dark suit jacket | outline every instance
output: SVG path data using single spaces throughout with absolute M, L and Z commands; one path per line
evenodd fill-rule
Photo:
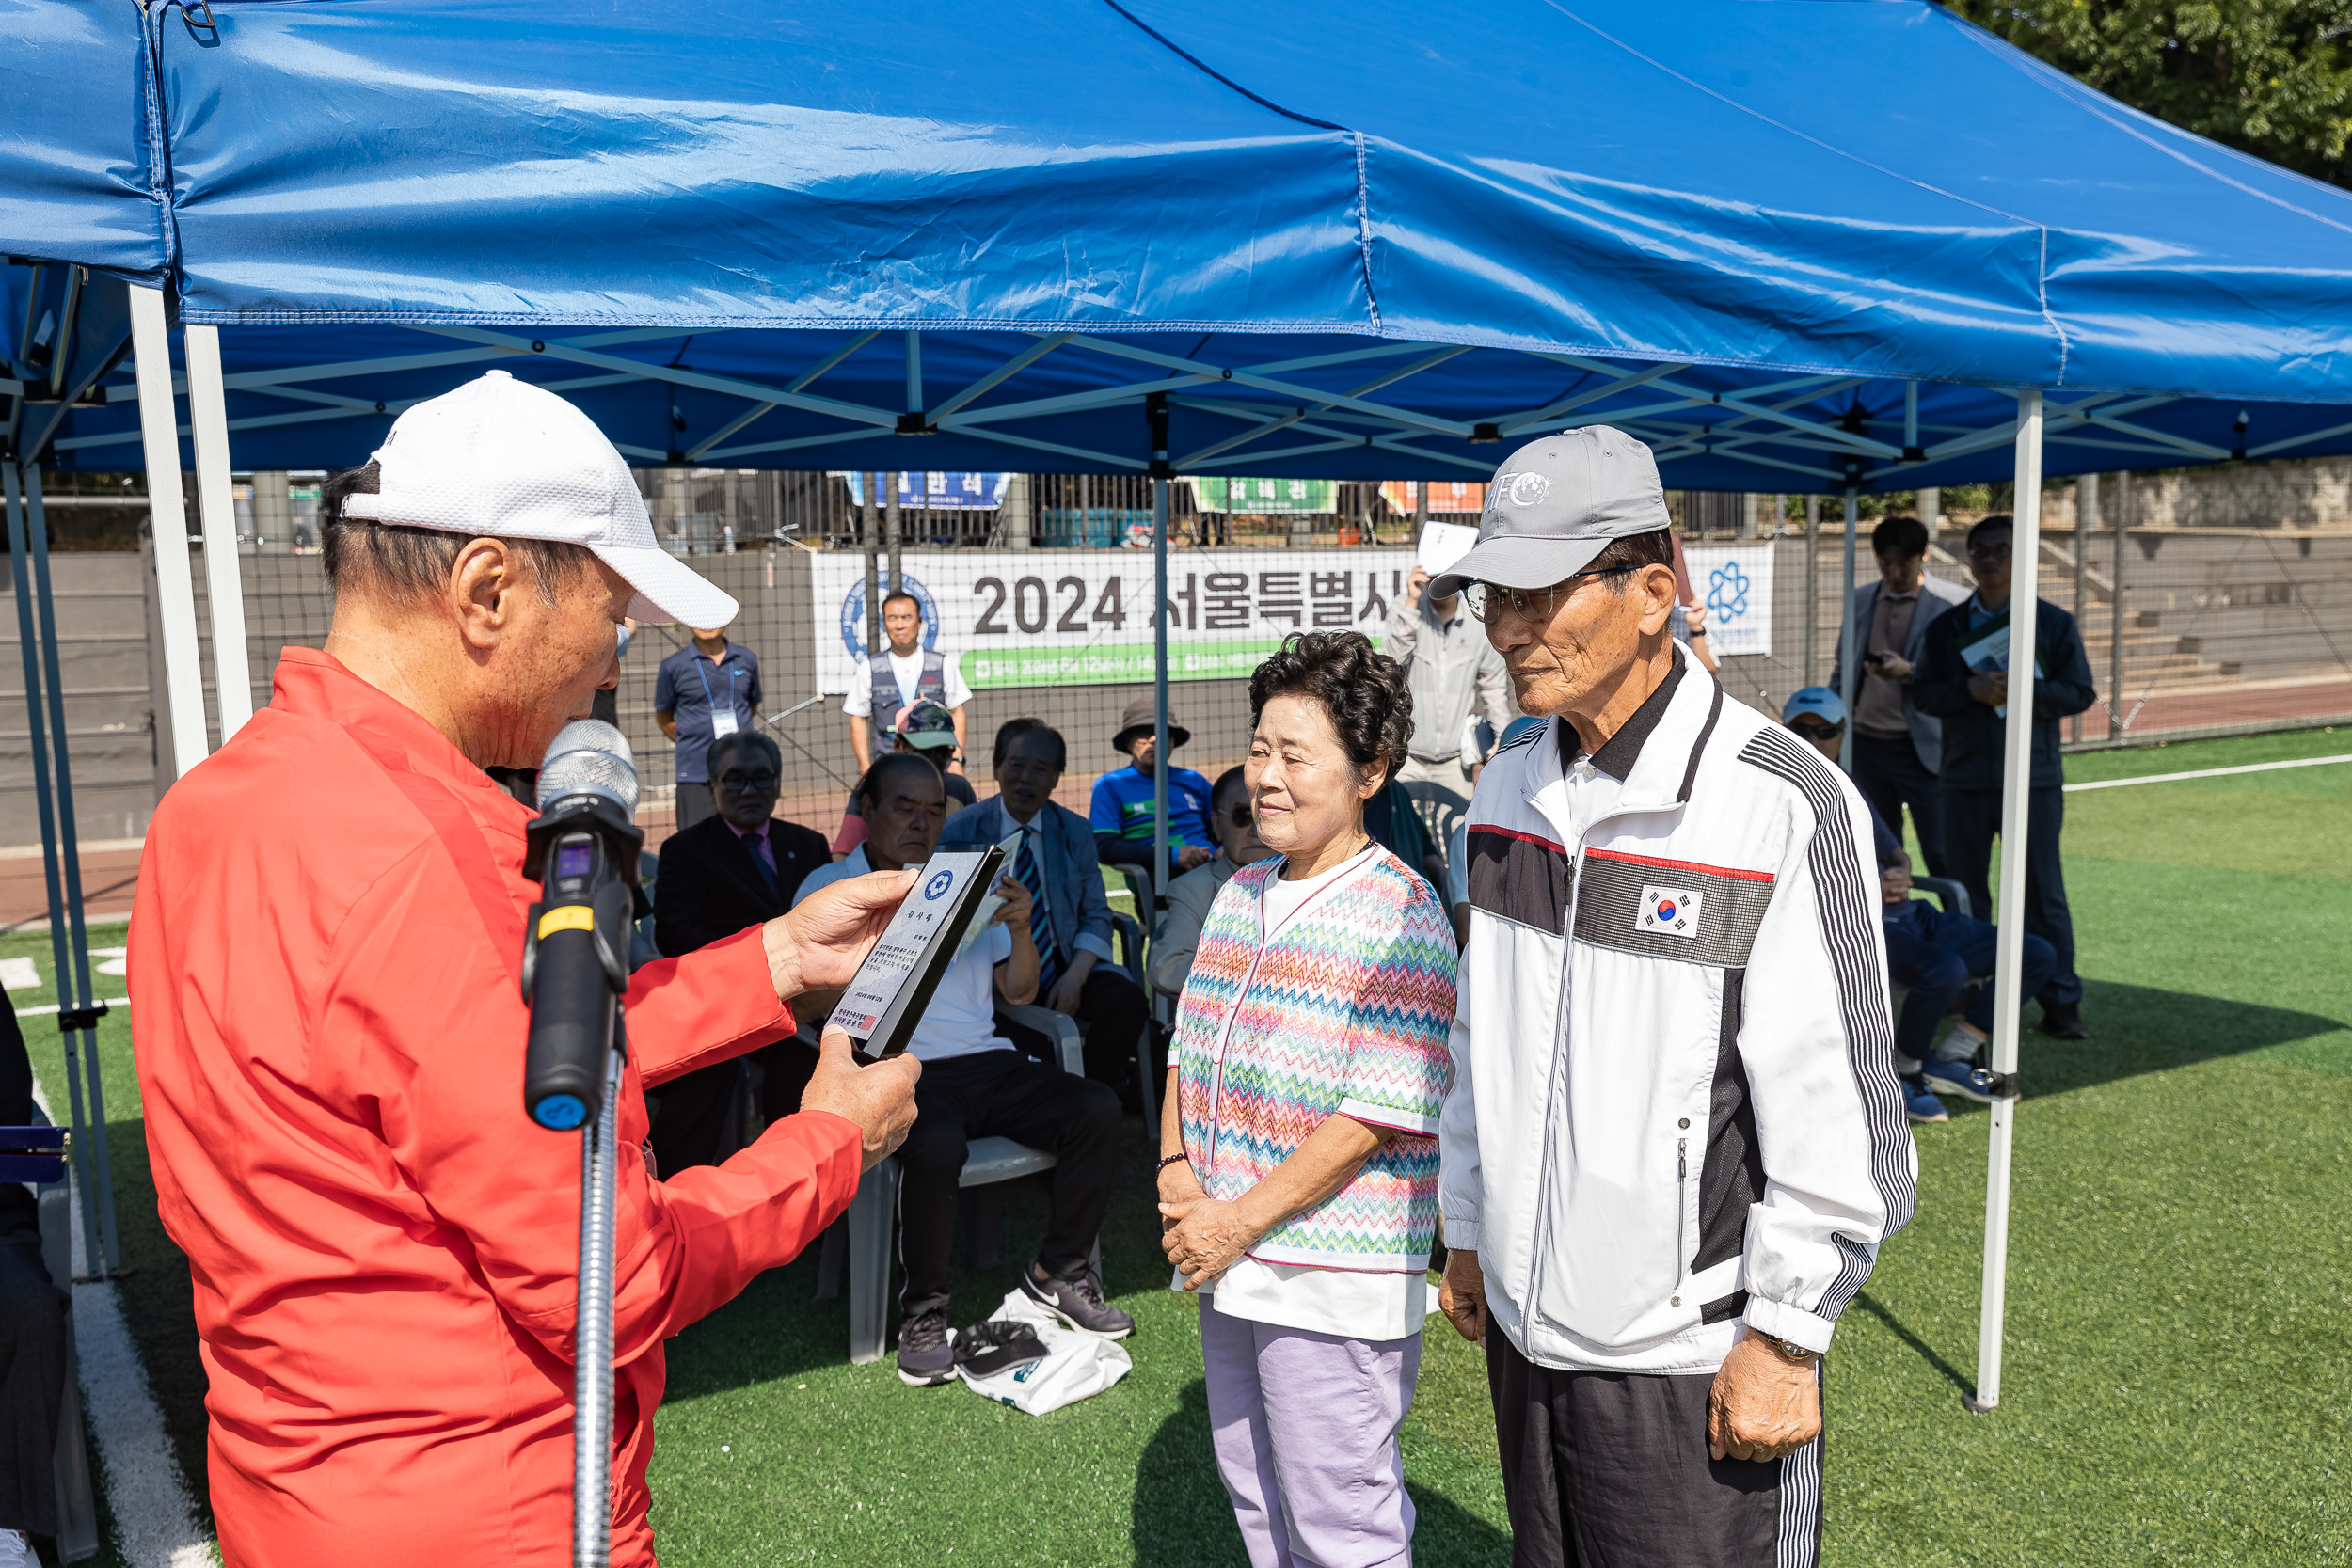
M 1907 691 L 1918 709 L 1943 719 L 1941 785 L 1945 790 L 1998 791 L 2003 787 L 2003 748 L 2007 720 L 1967 693 L 1971 674 L 1959 650 L 1970 628 L 1971 614 L 1965 602 L 1932 621 Z M 2093 678 L 2077 626 L 2071 614 L 2045 601 L 2037 601 L 2035 637 L 2042 677 L 2034 681 L 2030 789 L 2056 789 L 2063 784 L 2060 720 L 2088 709 L 2095 700 Z M 2012 673 L 2024 666 L 2011 655 Z
M 786 912 L 802 881 L 810 872 L 832 863 L 825 839 L 814 830 L 781 819 L 771 820 L 767 832 L 777 864 L 779 888 L 770 894 L 748 847 L 723 819 L 713 816 L 673 835 L 660 848 L 654 895 L 656 945 L 665 957 L 681 956 Z
M 1092 830 L 1083 816 L 1049 800 L 1041 812 L 1042 868 L 1051 930 L 1066 961 L 1079 951 L 1094 952 L 1105 970 L 1113 967 L 1111 915 Z M 940 849 L 970 849 L 999 843 L 1016 828 L 997 796 L 954 814 L 946 822 L 939 843 Z

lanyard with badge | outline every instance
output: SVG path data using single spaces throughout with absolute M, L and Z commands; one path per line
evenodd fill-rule
M 739 727 L 734 709 L 736 671 L 728 669 L 729 705 L 723 715 L 717 706 L 704 666 L 705 661 L 698 653 L 693 661 L 705 690 L 707 705 L 710 713 L 713 739 L 735 735 Z

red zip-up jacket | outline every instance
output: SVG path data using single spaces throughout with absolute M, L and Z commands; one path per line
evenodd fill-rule
M 569 1562 L 580 1140 L 530 1123 L 519 1094 L 528 1015 L 516 990 L 525 908 L 537 891 L 521 874 L 528 812 L 418 715 L 317 651 L 285 649 L 269 707 L 167 793 L 149 831 L 129 943 L 133 1029 L 163 1224 L 189 1259 L 209 1387 L 211 1501 L 230 1568 L 356 1568 Z M 645 1477 L 664 1374 L 663 1339 L 731 1298 L 760 1271 L 789 1259 L 846 1208 L 860 1177 L 859 1130 L 827 1112 L 787 1117 L 727 1164 L 651 1180 L 638 1148 L 648 1131 L 644 1087 L 780 1038 L 791 1030 L 755 930 L 637 973 L 626 1003 L 630 1053 L 619 1110 L 613 1499 L 615 1564 L 653 1561 Z

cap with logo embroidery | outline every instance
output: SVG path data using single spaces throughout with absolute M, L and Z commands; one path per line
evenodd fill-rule
M 1597 424 L 1547 436 L 1521 447 L 1500 466 L 1487 491 L 1477 544 L 1447 572 L 1431 580 L 1427 592 L 1438 598 L 1450 597 L 1472 581 L 1512 588 L 1541 588 L 1562 581 L 1586 567 L 1614 540 L 1671 527 L 1654 458 L 1648 446 L 1614 427 Z
M 624 458 L 589 417 L 565 399 L 495 369 L 446 394 L 418 403 L 398 417 L 373 458 L 380 473 L 377 493 L 348 495 L 341 507 L 345 517 L 479 536 L 535 539 L 579 545 L 619 574 L 635 592 L 628 613 L 638 620 L 679 622 L 692 627 L 725 627 L 738 614 L 737 601 L 660 546 L 640 492 Z

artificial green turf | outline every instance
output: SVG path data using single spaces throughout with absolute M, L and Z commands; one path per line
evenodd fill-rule
M 1962 1408 L 1975 1371 L 1986 1121 L 1972 1106 L 1919 1132 L 1921 1210 L 1843 1320 L 1830 1365 L 1826 1555 L 1831 1565 L 2352 1562 L 2352 764 L 2071 794 L 2065 845 L 2093 1039 L 2074 1046 L 2026 1035 L 2012 1204 L 2009 1328 L 2001 1408 L 1979 1418 Z M 1240 1545 L 1211 1464 L 1191 1307 L 1161 1290 L 1141 1130 L 1132 1124 L 1104 1250 L 1109 1286 L 1140 1322 L 1134 1375 L 1107 1394 L 1046 1418 L 1025 1418 L 954 1388 L 906 1389 L 888 1364 L 848 1368 L 843 1304 L 813 1302 L 814 1260 L 775 1271 L 671 1344 L 671 1396 L 660 1418 L 655 1520 L 667 1563 L 1238 1564 Z M 1479 1356 L 1436 1323 L 1404 1446 L 1425 1564 L 1500 1564 L 1509 1557 Z M 103 1051 L 135 1323 L 184 1464 L 201 1460 L 185 1275 L 154 1225 L 120 1017 L 104 1024 Z M 2070 757 L 2075 781 L 2352 752 L 2352 733 L 2308 733 Z M 956 1317 L 970 1323 L 992 1307 L 1042 1227 L 1041 1195 L 1022 1183 L 1007 1197 L 1002 1266 L 956 1275 Z M 63 1111 L 55 1028 L 28 1019 L 38 1070 Z M 46 938 L 0 938 L 0 953 L 38 952 L 46 973 Z

